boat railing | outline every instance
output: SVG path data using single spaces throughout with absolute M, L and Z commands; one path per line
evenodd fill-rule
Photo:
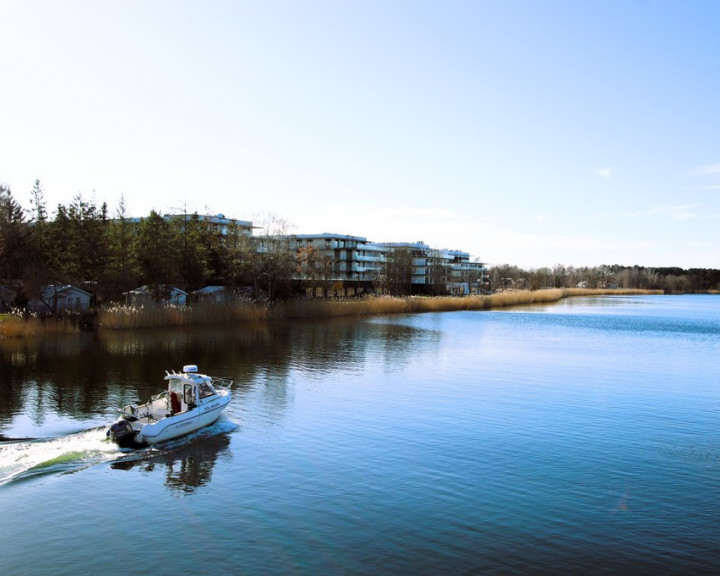
M 212 384 L 216 389 L 219 388 L 229 389 L 234 383 L 233 379 L 228 377 L 212 377 Z

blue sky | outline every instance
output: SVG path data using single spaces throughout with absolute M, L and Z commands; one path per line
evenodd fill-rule
M 122 195 L 132 216 L 188 209 L 260 222 L 270 215 L 285 219 L 296 233 L 334 232 L 362 236 L 374 241 L 424 241 L 434 247 L 463 249 L 491 265 L 508 263 L 526 267 L 610 264 L 720 268 L 720 1 L 640 0 L 310 1 L 0 0 L 0 179 L 27 208 L 34 180 L 40 178 L 50 210 L 80 194 L 115 211 Z

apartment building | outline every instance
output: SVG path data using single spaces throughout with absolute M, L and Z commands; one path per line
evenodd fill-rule
M 408 292 L 412 293 L 431 294 L 439 295 L 444 294 L 465 295 L 490 291 L 490 280 L 485 263 L 470 261 L 470 253 L 459 250 L 434 249 L 423 242 L 413 243 L 384 243 L 384 262 L 393 264 L 385 268 L 391 272 L 394 268 L 409 284 Z
M 399 277 L 393 280 L 409 283 L 409 287 L 418 288 L 432 284 L 432 277 L 429 272 L 430 247 L 423 242 L 415 242 L 383 243 L 379 245 L 383 250 L 383 259 L 385 263 L 386 274 L 393 273 Z
M 470 261 L 470 253 L 459 250 L 450 250 L 444 249 L 439 251 L 439 257 L 443 263 L 448 272 L 446 280 L 446 288 L 448 293 L 455 295 L 466 295 L 476 293 L 485 293 L 491 291 L 490 278 L 485 263 Z
M 332 233 L 292 235 L 290 238 L 297 252 L 298 263 L 297 279 L 306 283 L 308 294 L 323 295 L 330 291 L 344 295 L 354 295 L 373 290 L 377 280 L 381 259 L 379 247 L 371 243 L 364 237 Z
M 344 295 L 353 295 L 369 292 L 384 292 L 438 294 L 468 294 L 489 290 L 487 270 L 484 263 L 470 261 L 469 253 L 458 250 L 437 250 L 422 242 L 377 243 L 369 241 L 364 237 L 330 233 L 295 235 L 291 237 L 297 251 L 298 263 L 297 279 L 305 283 L 307 294 L 322 295 L 331 292 Z
M 266 253 L 273 249 L 294 251 L 297 262 L 293 278 L 304 287 L 307 294 L 321 296 L 332 294 L 348 296 L 371 292 L 407 294 L 471 294 L 490 290 L 488 271 L 483 262 L 470 262 L 470 253 L 459 250 L 434 249 L 423 242 L 370 242 L 366 237 L 335 233 L 301 234 L 274 236 L 252 235 L 255 228 L 252 222 L 226 218 L 223 214 L 211 215 L 179 214 L 162 216 L 167 220 L 179 221 L 195 219 L 208 223 L 224 237 L 233 232 L 253 238 L 257 254 Z M 142 219 L 130 219 L 139 223 Z

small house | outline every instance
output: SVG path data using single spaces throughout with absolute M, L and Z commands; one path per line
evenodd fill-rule
M 186 306 L 188 293 L 178 288 L 164 285 L 154 286 L 150 286 L 144 285 L 128 292 L 124 293 L 126 304 L 133 306 L 140 306 L 152 304 L 159 304 L 181 306 Z
M 41 291 L 41 297 L 33 297 L 28 304 L 29 310 L 43 314 L 48 314 L 58 312 L 65 310 L 74 311 L 85 311 L 90 308 L 92 297 L 91 293 L 72 285 L 49 285 L 43 287 Z
M 209 302 L 216 303 L 225 302 L 231 299 L 233 295 L 232 291 L 224 286 L 207 286 L 191 293 L 192 299 L 197 302 Z

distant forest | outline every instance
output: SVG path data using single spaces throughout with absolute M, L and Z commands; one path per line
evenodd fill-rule
M 604 265 L 593 267 L 578 267 L 559 265 L 549 268 L 524 269 L 508 264 L 491 267 L 490 273 L 494 290 L 505 289 L 528 289 L 581 287 L 592 288 L 625 288 L 651 290 L 661 290 L 667 293 L 700 293 L 720 291 L 720 269 L 685 269 L 677 267 L 658 267 L 610 265 Z
M 212 284 L 249 288 L 266 298 L 282 299 L 294 294 L 293 287 L 299 272 L 298 256 L 283 221 L 275 218 L 262 226 L 258 235 L 264 241 L 262 250 L 257 249 L 257 239 L 238 229 L 222 234 L 205 220 L 195 215 L 182 214 L 168 219 L 154 211 L 140 220 L 128 218 L 123 197 L 111 216 L 105 203 L 100 206 L 78 194 L 69 203 L 58 205 L 53 215 L 48 212 L 40 182 L 36 181 L 30 195 L 30 209 L 23 208 L 8 187 L 0 186 L 0 283 L 22 282 L 23 298 L 36 297 L 46 285 L 72 284 L 92 292 L 98 304 L 120 301 L 123 293 L 142 285 L 175 285 L 189 292 Z M 670 293 L 720 291 L 720 269 L 651 268 L 643 266 L 604 265 L 595 267 L 562 266 L 526 270 L 506 263 L 489 269 L 493 289 L 536 289 L 553 287 L 624 288 L 657 289 Z

